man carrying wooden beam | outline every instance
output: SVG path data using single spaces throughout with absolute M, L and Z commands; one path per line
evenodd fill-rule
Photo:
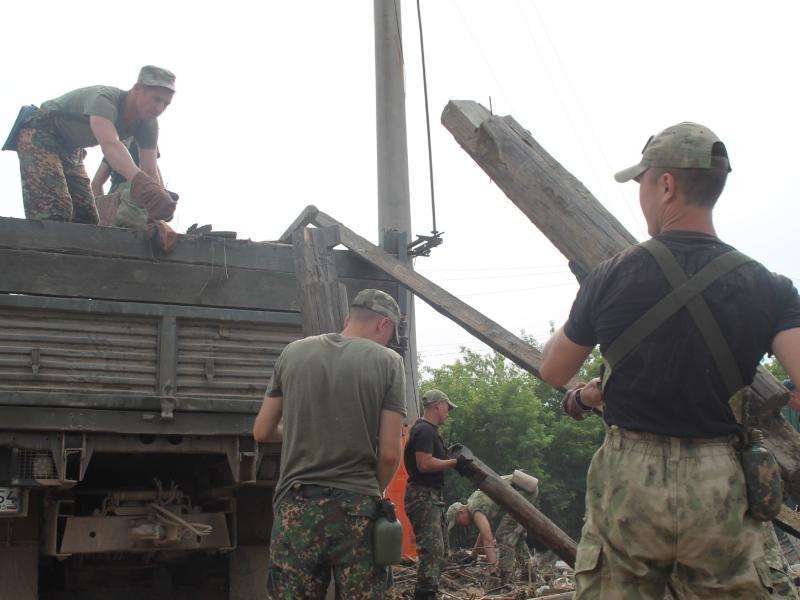
M 569 393 L 564 406 L 572 416 L 602 404 L 607 430 L 606 441 L 593 458 L 587 481 L 587 513 L 576 562 L 577 600 L 622 597 L 661 600 L 673 568 L 691 598 L 767 598 L 770 579 L 760 539 L 759 523 L 749 515 L 744 478 L 734 444 L 740 430 L 728 401 L 735 391 L 751 381 L 762 355 L 772 351 L 793 379 L 800 376 L 800 298 L 789 279 L 768 272 L 762 265 L 742 255 L 716 237 L 711 214 L 731 168 L 724 144 L 705 126 L 682 122 L 649 139 L 639 163 L 615 175 L 618 182 L 634 180 L 640 184 L 640 203 L 652 240 L 624 251 L 594 268 L 582 284 L 565 325 L 551 337 L 544 348 L 541 375 L 546 382 L 561 387 L 573 376 L 597 343 L 606 362 L 603 379 Z

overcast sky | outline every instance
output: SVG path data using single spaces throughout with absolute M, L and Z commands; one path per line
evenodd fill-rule
M 641 240 L 646 236 L 635 183 L 615 184 L 612 173 L 636 162 L 647 137 L 674 123 L 690 119 L 711 127 L 726 144 L 734 170 L 715 214 L 720 237 L 798 283 L 797 208 L 798 75 L 800 4 L 791 1 L 750 3 L 725 1 L 422 0 L 437 203 L 437 224 L 446 241 L 429 258 L 417 260 L 417 269 L 515 333 L 523 331 L 545 340 L 550 322 L 563 323 L 577 288 L 564 259 L 473 162 L 438 121 L 448 99 L 472 99 L 515 118 Z M 313 204 L 373 241 L 377 241 L 373 4 L 369 1 L 213 2 L 176 3 L 141 0 L 133 5 L 91 1 L 74 4 L 45 0 L 34 6 L 6 2 L 0 48 L 0 138 L 4 139 L 21 104 L 38 103 L 77 87 L 96 84 L 131 87 L 142 64 L 160 65 L 176 72 L 178 92 L 161 120 L 161 168 L 168 186 L 182 195 L 174 225 L 182 232 L 195 221 L 238 232 L 241 239 L 270 240 L 279 236 L 305 205 Z M 413 233 L 430 232 L 431 219 L 416 2 L 398 0 L 402 8 L 406 78 Z M 434 366 L 456 359 L 459 345 L 486 348 L 423 304 L 418 303 L 418 345 L 425 365 Z M 16 154 L 0 154 L 0 216 L 23 216 Z M 92 148 L 86 163 L 91 175 L 99 162 L 100 151 Z

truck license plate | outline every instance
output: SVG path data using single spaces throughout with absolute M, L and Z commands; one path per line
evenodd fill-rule
M 0 487 L 0 514 L 18 513 L 21 508 L 21 493 L 19 488 L 11 487 Z

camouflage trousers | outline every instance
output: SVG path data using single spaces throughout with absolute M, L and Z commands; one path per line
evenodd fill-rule
M 372 540 L 373 524 L 377 516 L 378 498 L 338 489 L 316 486 L 294 486 L 276 505 L 270 544 L 270 562 L 268 574 L 267 597 L 275 600 L 324 599 L 333 573 L 338 596 L 347 600 L 377 600 L 382 598 L 387 586 L 388 567 L 375 565 L 373 559 Z
M 762 537 L 766 561 L 769 568 L 770 582 L 770 598 L 786 600 L 800 600 L 796 587 L 788 573 L 789 566 L 783 555 L 774 527 L 772 523 L 766 522 L 762 524 Z
M 412 525 L 417 552 L 417 573 L 416 592 L 437 592 L 449 545 L 445 522 L 445 504 L 440 490 L 408 482 L 404 497 L 405 511 Z
M 742 600 L 768 599 L 769 572 L 763 554 L 760 525 L 746 514 L 747 504 L 744 477 L 732 442 L 724 438 L 704 440 L 676 438 L 624 431 L 613 425 L 607 432 L 605 442 L 593 457 L 587 478 L 586 519 L 578 549 L 575 569 L 577 589 L 575 600 L 615 599 L 662 600 L 668 580 L 673 572 L 687 599 Z
M 27 219 L 53 220 L 91 224 L 97 224 L 99 220 L 89 179 L 83 163 L 85 152 L 82 148 L 68 150 L 62 146 L 51 119 L 45 114 L 36 117 L 21 129 L 17 137 L 17 152 L 19 157 L 24 209 Z
M 502 581 L 507 582 L 511 580 L 515 573 L 518 560 L 526 561 L 530 555 L 527 544 L 527 530 L 521 525 L 509 514 L 504 514 L 500 520 L 495 532 L 495 539 L 497 548 L 498 564 Z M 539 492 L 529 493 L 517 489 L 521 495 L 533 505 Z

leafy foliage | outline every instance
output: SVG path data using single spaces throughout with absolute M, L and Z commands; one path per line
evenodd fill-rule
M 426 368 L 421 392 L 434 388 L 442 390 L 459 406 L 442 428 L 442 436 L 448 444 L 459 442 L 467 446 L 485 463 L 500 474 L 507 474 L 520 468 L 540 479 L 539 508 L 573 537 L 579 536 L 584 510 L 585 481 L 590 459 L 603 439 L 603 426 L 600 417 L 592 416 L 580 422 L 565 416 L 560 407 L 562 394 L 505 359 L 501 354 L 481 355 L 462 348 L 461 357 L 453 363 L 434 369 Z M 473 490 L 466 479 L 448 474 L 445 487 L 446 502 L 464 501 Z M 586 380 L 599 373 L 600 357 L 596 352 L 589 357 L 579 376 Z

